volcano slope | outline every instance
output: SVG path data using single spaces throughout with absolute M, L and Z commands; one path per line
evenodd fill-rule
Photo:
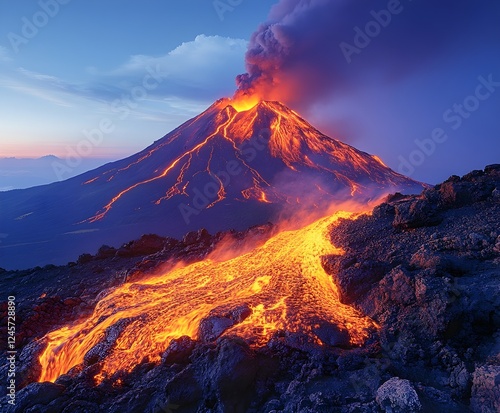
M 278 102 L 261 102 L 250 109 L 238 112 L 228 99 L 220 99 L 201 114 L 187 122 L 139 153 L 65 181 L 24 190 L 0 192 L 0 267 L 16 269 L 49 264 L 64 264 L 75 259 L 83 251 L 95 251 L 104 243 L 115 246 L 141 235 L 153 232 L 163 236 L 181 237 L 188 231 L 204 228 L 213 233 L 230 229 L 242 230 L 274 220 L 283 211 L 299 208 L 322 212 L 325 205 L 347 199 L 362 201 L 398 190 L 408 193 L 420 193 L 422 185 L 391 170 L 378 159 L 321 133 L 293 111 Z
M 139 281 L 141 276 L 164 266 L 167 259 L 195 261 L 206 256 L 222 238 L 203 231 L 188 234 L 182 241 L 149 236 L 116 250 L 102 247 L 96 256 L 85 255 L 70 267 L 49 267 L 17 272 L 2 272 L 2 289 L 24 299 L 18 303 L 20 353 L 17 378 L 20 388 L 12 412 L 256 412 L 374 412 L 498 412 L 500 405 L 499 383 L 500 379 L 500 165 L 492 165 L 481 171 L 474 171 L 461 178 L 455 176 L 417 196 L 392 195 L 368 215 L 337 221 L 330 234 L 333 245 L 344 252 L 316 256 L 337 287 L 340 300 L 369 317 L 377 328 L 361 347 L 345 343 L 315 344 L 287 331 L 277 331 L 265 346 L 254 347 L 243 337 L 221 334 L 235 323 L 221 324 L 221 314 L 213 314 L 204 321 L 222 327 L 218 339 L 210 334 L 203 339 L 179 338 L 167 344 L 159 362 L 144 358 L 131 372 L 123 372 L 97 383 L 94 379 L 120 330 L 116 329 L 102 342 L 101 351 L 87 356 L 84 362 L 53 382 L 37 383 L 41 373 L 38 359 L 46 345 L 42 338 L 47 332 L 87 317 L 106 292 L 97 296 L 101 288 L 122 285 L 124 272 L 129 274 L 127 281 Z M 255 228 L 246 234 L 232 234 L 238 239 L 258 236 L 258 245 L 273 234 L 272 226 Z M 4 304 L 2 325 L 6 325 L 7 310 Z M 5 365 L 0 373 L 4 378 L 7 374 Z M 1 406 L 8 406 L 4 395 Z

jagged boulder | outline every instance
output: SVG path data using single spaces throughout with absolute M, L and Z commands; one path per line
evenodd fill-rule
M 140 239 L 128 243 L 119 248 L 116 254 L 121 257 L 133 257 L 147 255 L 156 253 L 160 251 L 164 248 L 167 239 L 154 234 L 143 235 Z
M 380 386 L 376 393 L 376 401 L 383 410 L 388 413 L 416 413 L 422 411 L 422 406 L 417 393 L 411 383 L 407 380 L 396 377 L 393 377 Z
M 242 305 L 235 308 L 217 308 L 209 312 L 209 315 L 200 322 L 199 331 L 199 336 L 202 342 L 211 342 L 215 340 L 220 336 L 229 328 L 236 324 L 240 323 L 248 317 L 253 311 L 246 305 Z
M 206 229 L 199 229 L 201 230 L 188 232 L 183 238 L 182 241 L 186 246 L 189 246 L 195 244 L 201 244 L 206 243 L 210 241 L 211 237 L 209 233 Z
M 422 199 L 417 199 L 415 200 L 399 203 L 395 207 L 395 217 L 393 223 L 393 227 L 400 229 L 411 229 L 438 225 L 443 220 L 436 205 L 430 203 L 426 200 Z
M 195 347 L 196 343 L 197 342 L 186 336 L 179 337 L 181 338 L 171 340 L 169 346 L 162 356 L 162 362 L 166 364 L 183 363 L 187 363 Z
M 500 411 L 500 366 L 496 365 L 486 365 L 478 367 L 474 372 L 471 401 L 471 408 L 474 413 L 495 413 Z

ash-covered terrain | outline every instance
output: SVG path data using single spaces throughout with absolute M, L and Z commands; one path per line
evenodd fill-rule
M 208 412 L 315 412 L 498 412 L 500 405 L 500 165 L 492 165 L 459 178 L 455 176 L 417 196 L 393 195 L 367 215 L 339 221 L 331 229 L 331 243 L 343 250 L 343 254 L 317 257 L 338 288 L 341 301 L 371 318 L 377 326 L 362 346 L 352 346 L 345 340 L 338 340 L 336 345 L 312 344 L 299 334 L 278 330 L 264 347 L 253 348 L 242 338 L 222 335 L 224 328 L 239 323 L 241 313 L 214 314 L 203 321 L 212 330 L 196 339 L 181 337 L 166 344 L 160 363 L 144 359 L 130 372 L 118 372 L 110 378 L 97 383 L 94 376 L 121 332 L 119 326 L 110 328 L 97 351 L 87 354 L 83 362 L 51 383 L 36 383 L 41 373 L 38 359 L 45 345 L 43 337 L 48 332 L 88 316 L 108 289 L 137 280 L 172 262 L 192 262 L 205 258 L 229 233 L 220 233 L 212 236 L 205 231 L 193 232 L 180 241 L 150 235 L 117 249 L 102 246 L 97 255 L 82 255 L 78 261 L 65 266 L 50 266 L 23 271 L 2 271 L 2 292 L 16 296 L 18 319 L 17 395 L 15 407 L 7 405 L 6 387 L 2 386 L 2 409 L 13 412 Z M 269 225 L 230 235 L 237 241 L 250 236 L 258 246 L 274 235 L 274 228 Z M 2 329 L 6 325 L 7 305 L 2 303 Z M 5 365 L 0 372 L 0 377 L 6 377 Z

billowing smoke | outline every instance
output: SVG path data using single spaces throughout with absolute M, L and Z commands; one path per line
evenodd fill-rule
M 256 95 L 265 100 L 279 100 L 295 108 L 306 110 L 313 104 L 329 97 L 334 93 L 349 90 L 352 94 L 353 88 L 359 87 L 360 79 L 369 77 L 385 82 L 393 81 L 426 64 L 432 59 L 442 58 L 444 53 L 453 53 L 452 48 L 468 36 L 474 19 L 487 18 L 489 7 L 499 8 L 491 4 L 481 4 L 467 0 L 382 0 L 368 1 L 338 0 L 282 0 L 272 8 L 268 21 L 260 26 L 252 36 L 246 56 L 247 73 L 237 76 L 238 90 L 236 96 L 247 95 Z

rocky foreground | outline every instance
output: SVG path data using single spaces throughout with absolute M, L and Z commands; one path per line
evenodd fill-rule
M 228 235 L 236 240 L 253 237 L 257 244 L 273 233 L 271 225 L 239 233 L 209 235 L 206 231 L 190 233 L 182 241 L 148 236 L 117 249 L 102 246 L 97 255 L 83 254 L 77 262 L 61 267 L 48 266 L 27 271 L 1 272 L 2 291 L 17 298 L 17 346 L 19 350 L 16 377 L 18 389 L 15 408 L 7 404 L 6 385 L 1 388 L 2 410 L 17 412 L 159 412 L 236 412 L 315 412 L 499 412 L 500 405 L 500 164 L 461 177 L 454 177 L 418 196 L 393 195 L 367 215 L 353 221 L 345 220 L 331 230 L 332 244 L 345 250 L 345 255 L 322 257 L 322 263 L 338 285 L 343 302 L 355 307 L 378 323 L 380 328 L 363 348 L 301 347 L 299 338 L 280 332 L 263 349 L 253 350 L 241 339 L 224 337 L 205 344 L 185 337 L 173 341 L 163 355 L 159 365 L 145 361 L 129 374 L 121 374 L 96 386 L 93 379 L 99 358 L 87 357 L 85 363 L 52 383 L 34 383 L 40 373 L 37 357 L 43 344 L 38 341 L 46 332 L 89 314 L 103 291 L 151 272 L 171 261 L 196 261 L 206 256 Z M 6 336 L 7 304 L 2 304 L 2 335 Z M 2 366 L 0 377 L 7 377 L 7 367 Z

